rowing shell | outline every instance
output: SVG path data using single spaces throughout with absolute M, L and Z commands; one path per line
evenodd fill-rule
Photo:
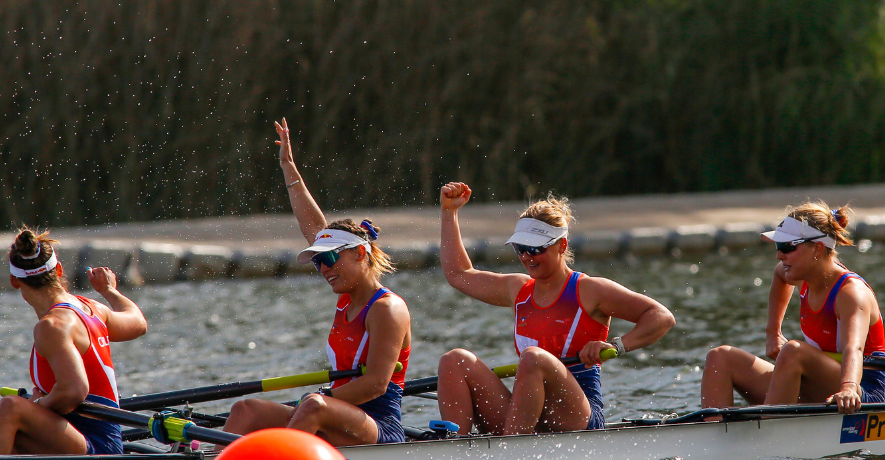
M 527 435 L 462 438 L 394 444 L 338 448 L 348 460 L 375 460 L 406 459 L 412 460 L 481 459 L 496 460 L 539 459 L 543 460 L 610 459 L 714 458 L 718 460 L 776 457 L 793 457 L 816 458 L 864 449 L 878 455 L 885 454 L 885 413 L 870 413 L 844 416 L 837 414 L 808 415 L 754 420 L 709 422 L 648 426 L 637 426 L 629 424 L 613 424 L 603 430 Z
M 610 424 L 603 430 L 509 436 L 482 436 L 378 445 L 339 447 L 340 452 L 349 460 L 385 460 L 398 459 L 419 460 L 480 459 L 491 460 L 652 459 L 675 458 L 687 459 L 712 458 L 719 460 L 779 457 L 814 458 L 863 450 L 875 455 L 885 454 L 885 412 L 845 415 L 836 414 L 798 415 L 753 420 L 683 423 L 641 426 L 637 421 Z M 130 454 L 94 457 L 104 459 L 208 459 L 216 457 L 212 452 L 196 452 L 192 454 Z M 32 459 L 86 459 L 92 456 L 36 456 Z M 17 457 L 0 456 L 0 460 Z

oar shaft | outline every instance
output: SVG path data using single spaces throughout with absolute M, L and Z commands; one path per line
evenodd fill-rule
M 238 382 L 208 387 L 186 389 L 134 397 L 124 398 L 120 402 L 123 409 L 135 411 L 152 409 L 163 406 L 173 406 L 188 403 L 192 404 L 236 397 L 256 393 L 263 392 L 262 381 L 253 381 L 249 382 Z
M 123 425 L 139 428 L 149 427 L 152 421 L 151 417 L 141 414 L 89 402 L 82 402 L 75 411 L 81 414 Z M 241 437 L 238 435 L 214 430 L 197 426 L 192 423 L 182 430 L 187 438 L 207 442 L 221 444 L 229 444 Z
M 244 382 L 238 382 L 179 390 L 121 399 L 121 407 L 128 410 L 146 410 L 166 406 L 173 406 L 187 403 L 192 404 L 231 398 L 257 393 L 321 384 L 350 377 L 361 376 L 365 371 L 365 366 L 354 369 L 335 371 L 323 371 Z M 397 369 L 402 370 L 402 364 L 397 362 Z

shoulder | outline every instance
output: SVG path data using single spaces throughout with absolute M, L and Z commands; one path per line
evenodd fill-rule
M 853 300 L 858 301 L 875 300 L 875 295 L 870 287 L 863 280 L 856 277 L 847 277 L 847 278 L 839 290 L 836 298 L 837 302 L 841 300 Z
M 35 344 L 41 354 L 45 356 L 43 351 L 46 347 L 71 338 L 73 333 L 73 329 L 81 323 L 76 313 L 66 308 L 55 308 L 38 321 L 33 330 Z
M 509 274 L 503 274 L 501 275 L 508 286 L 511 290 L 516 289 L 517 291 L 521 289 L 528 283 L 532 280 L 531 276 L 526 274 L 516 273 L 511 273 Z
M 77 295 L 77 299 L 91 311 L 92 315 L 96 316 L 104 322 L 108 322 L 107 321 L 108 314 L 110 310 L 107 306 L 102 303 L 92 299 L 86 297 L 78 296 Z
M 593 277 L 586 274 L 582 274 L 578 280 L 578 286 L 581 288 L 582 292 L 586 292 L 587 290 L 600 291 L 615 289 L 626 289 L 625 287 L 618 283 L 609 279 L 601 277 Z
M 386 331 L 392 325 L 398 325 L 397 327 L 409 328 L 411 317 L 408 307 L 403 299 L 396 294 L 390 293 L 375 301 L 367 313 L 365 321 L 367 329 L 370 329 L 372 324 L 383 324 Z
M 374 316 L 373 313 L 390 314 L 409 314 L 409 310 L 405 300 L 395 293 L 391 291 L 375 301 L 372 305 L 367 314 L 369 317 Z

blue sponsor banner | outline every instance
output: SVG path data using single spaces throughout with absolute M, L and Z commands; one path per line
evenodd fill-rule
M 851 443 L 869 441 L 885 440 L 885 413 L 871 413 L 869 414 L 859 414 L 847 415 L 843 417 L 840 443 Z
M 843 418 L 840 443 L 848 443 L 863 442 L 865 437 L 867 424 L 868 414 L 855 414 L 844 416 Z

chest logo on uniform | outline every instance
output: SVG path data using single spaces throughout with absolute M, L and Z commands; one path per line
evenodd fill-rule
M 98 342 L 100 347 L 107 347 L 109 346 L 109 342 L 108 337 L 104 336 L 100 336 L 99 338 L 98 336 Z

